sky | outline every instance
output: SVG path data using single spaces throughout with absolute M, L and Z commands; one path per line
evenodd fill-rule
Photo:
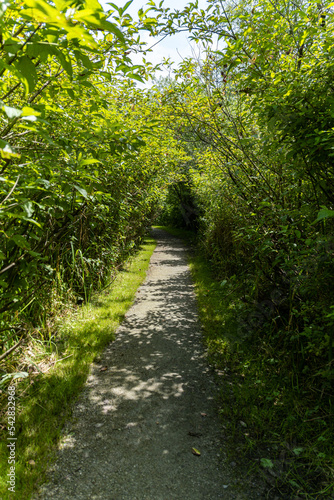
M 146 59 L 155 65 L 161 62 L 165 58 L 169 58 L 177 64 L 182 61 L 182 58 L 191 57 L 195 54 L 199 55 L 199 46 L 187 39 L 187 35 L 186 31 L 181 33 L 167 37 L 155 46 L 152 53 L 146 55 Z M 145 9 L 146 4 L 145 0 L 134 0 L 126 12 L 130 14 L 135 19 L 137 19 L 137 13 L 140 8 Z M 164 0 L 164 6 L 173 9 L 181 10 L 192 0 Z M 143 41 L 147 42 L 149 47 L 156 43 L 160 39 L 155 39 L 142 32 L 141 37 Z M 100 0 L 101 5 L 106 9 L 108 7 L 107 2 L 110 1 L 118 5 L 123 6 L 126 4 L 126 0 Z M 201 9 L 205 9 L 207 5 L 206 0 L 198 0 L 199 8 Z M 138 56 L 134 56 L 133 59 L 134 64 L 140 64 L 142 59 Z M 164 70 L 163 72 L 159 72 L 159 75 L 164 76 L 168 76 L 168 71 Z M 160 0 L 156 0 L 157 5 Z

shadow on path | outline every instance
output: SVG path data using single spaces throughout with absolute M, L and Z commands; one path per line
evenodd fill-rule
M 56 461 L 49 474 L 50 482 L 43 486 L 37 498 L 78 499 L 149 500 L 246 499 L 263 498 L 250 482 L 246 484 L 228 464 L 224 451 L 214 395 L 215 386 L 204 357 L 193 286 L 186 260 L 185 251 L 180 241 L 156 230 L 154 236 L 158 241 L 145 282 L 138 291 L 135 302 L 118 330 L 116 340 L 108 346 L 99 362 L 93 365 L 85 388 L 75 405 L 73 421 L 68 424 L 63 442 Z M 202 454 L 196 457 L 192 452 L 193 447 Z

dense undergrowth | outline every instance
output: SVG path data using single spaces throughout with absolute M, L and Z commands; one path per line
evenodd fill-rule
M 136 290 L 145 277 L 151 255 L 156 244 L 153 239 L 146 237 L 135 255 L 128 260 L 117 274 L 112 284 L 98 294 L 94 294 L 89 304 L 61 311 L 50 328 L 49 337 L 30 335 L 24 352 L 16 355 L 12 362 L 18 371 L 30 373 L 28 377 L 12 383 L 16 385 L 16 420 L 15 424 L 16 448 L 16 477 L 15 494 L 8 491 L 7 476 L 8 470 L 8 455 L 7 440 L 2 438 L 0 452 L 0 496 L 3 500 L 13 498 L 27 500 L 38 483 L 43 481 L 47 464 L 60 439 L 63 425 L 70 416 L 73 403 L 88 376 L 90 364 L 97 359 L 105 346 L 114 339 L 116 329 L 133 300 Z M 2 435 L 8 434 L 5 430 L 8 424 L 5 412 L 7 403 L 7 389 L 0 394 Z
M 268 484 L 268 499 L 278 494 L 285 498 L 332 498 L 334 493 L 333 470 L 334 455 L 333 442 L 334 434 L 332 392 L 329 384 L 319 384 L 319 367 L 310 365 L 309 370 L 301 370 L 294 360 L 294 354 L 287 345 L 276 341 L 276 336 L 270 334 L 273 328 L 272 324 L 283 311 L 279 308 L 282 296 L 274 294 L 268 300 L 250 308 L 244 297 L 245 289 L 244 277 L 241 273 L 232 279 L 217 272 L 214 262 L 210 261 L 200 242 L 199 235 L 192 231 L 167 227 L 172 234 L 185 239 L 192 248 L 189 258 L 196 289 L 199 311 L 204 330 L 204 337 L 209 362 L 215 367 L 220 388 L 220 401 L 222 421 L 226 439 L 233 460 L 247 461 L 250 471 L 262 474 Z M 269 316 L 264 313 L 273 309 L 276 315 Z

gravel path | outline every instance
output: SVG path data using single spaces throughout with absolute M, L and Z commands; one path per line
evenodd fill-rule
M 56 462 L 49 471 L 50 481 L 43 486 L 35 498 L 67 500 L 72 499 L 153 500 L 246 499 L 265 498 L 254 483 L 246 479 L 235 464 L 229 464 L 225 455 L 215 397 L 215 385 L 204 355 L 193 287 L 184 249 L 180 241 L 156 229 L 154 235 L 158 242 L 145 282 L 138 290 L 135 302 L 118 331 L 116 340 L 107 347 L 99 361 L 93 365 L 86 385 L 75 405 L 73 419 L 67 426 Z M 201 456 L 193 455 L 192 448 L 199 449 Z

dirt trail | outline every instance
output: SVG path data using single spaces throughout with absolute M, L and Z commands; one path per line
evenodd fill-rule
M 158 241 L 145 282 L 138 291 L 135 302 L 118 331 L 116 340 L 107 347 L 98 363 L 93 364 L 86 386 L 75 405 L 73 421 L 68 424 L 57 460 L 49 472 L 50 482 L 43 486 L 35 499 L 57 499 L 152 500 L 247 499 L 264 498 L 257 486 L 245 477 L 235 464 L 229 464 L 225 455 L 215 399 L 215 385 L 204 355 L 193 287 L 184 248 L 180 241 L 156 229 L 153 235 Z M 201 456 L 194 456 L 191 448 L 199 449 Z M 107 370 L 101 371 L 107 365 Z

